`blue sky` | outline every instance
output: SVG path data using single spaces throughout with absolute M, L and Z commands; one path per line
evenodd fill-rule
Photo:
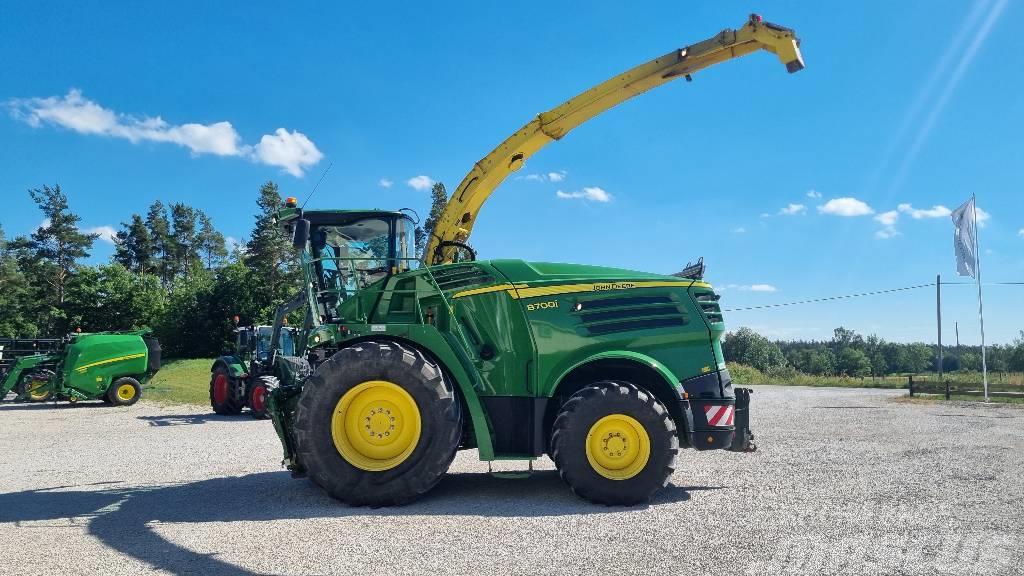
M 808 69 L 792 76 L 768 54 L 755 54 L 653 91 L 606 113 L 540 152 L 490 199 L 476 225 L 473 241 L 484 257 L 596 263 L 669 273 L 702 255 L 728 309 L 931 282 L 937 273 L 955 281 L 950 219 L 946 213 L 975 193 L 988 218 L 981 232 L 985 281 L 1024 281 L 1024 214 L 1019 171 L 1024 162 L 1023 46 L 1012 24 L 1024 18 L 1021 3 L 984 0 L 919 4 L 882 2 L 688 3 L 516 3 L 364 3 L 356 6 L 185 2 L 123 6 L 108 2 L 24 3 L 0 7 L 0 192 L 5 202 L 0 221 L 8 235 L 29 233 L 41 219 L 25 190 L 59 181 L 86 227 L 115 227 L 156 200 L 187 202 L 205 210 L 225 233 L 240 239 L 252 228 L 256 188 L 267 179 L 278 181 L 284 193 L 305 196 L 328 165 L 334 165 L 310 206 L 426 209 L 429 196 L 419 176 L 454 186 L 480 157 L 536 114 L 631 66 L 742 23 L 751 11 L 798 31 Z M 924 289 L 894 295 L 729 314 L 730 326 L 749 325 L 775 338 L 826 338 L 838 324 L 898 341 L 934 339 L 934 290 Z M 986 287 L 988 341 L 1007 342 L 1024 326 L 1024 287 Z M 976 298 L 970 286 L 950 286 L 943 293 L 947 342 L 959 320 L 962 342 L 978 342 Z M 92 260 L 106 261 L 113 248 L 101 240 Z

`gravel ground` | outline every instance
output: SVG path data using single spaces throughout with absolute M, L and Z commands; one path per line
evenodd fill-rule
M 1024 408 L 951 403 L 916 405 L 894 402 L 895 391 L 759 387 L 753 399 L 753 422 L 761 450 L 753 454 L 683 452 L 673 481 L 649 506 L 634 508 L 597 507 L 574 498 L 545 459 L 530 480 L 492 478 L 474 452 L 460 453 L 446 479 L 424 499 L 407 507 L 388 509 L 351 508 L 327 498 L 308 480 L 293 480 L 278 465 L 281 453 L 269 422 L 215 416 L 200 408 L 141 403 L 128 409 L 94 405 L 0 405 L 0 438 L 5 466 L 0 469 L 0 574 L 410 574 L 1008 574 L 1024 571 L 1024 453 Z

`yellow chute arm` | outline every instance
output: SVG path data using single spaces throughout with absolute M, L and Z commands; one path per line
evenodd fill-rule
M 468 239 L 481 206 L 499 185 L 527 159 L 550 142 L 560 139 L 577 126 L 624 101 L 680 77 L 688 78 L 694 72 L 762 49 L 777 55 L 790 73 L 801 70 L 804 66 L 797 39 L 793 30 L 765 22 L 758 15 L 752 15 L 747 23 L 737 30 L 726 29 L 712 38 L 669 53 L 612 78 L 539 115 L 512 135 L 477 163 L 455 190 L 429 239 L 424 255 L 424 260 L 435 264 L 451 262 L 457 249 L 450 242 L 462 243 Z

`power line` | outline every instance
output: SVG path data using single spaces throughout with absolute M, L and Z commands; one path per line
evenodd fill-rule
M 792 302 L 771 304 L 739 308 L 723 309 L 722 312 L 732 312 L 783 307 L 861 297 L 906 291 L 928 287 L 934 287 L 936 283 L 932 282 L 923 284 L 889 289 L 812 299 Z M 997 286 L 1024 285 L 1024 282 L 989 282 L 982 285 Z M 976 283 L 968 282 L 942 282 L 941 285 L 967 285 L 974 286 Z
M 905 291 L 929 287 L 933 287 L 935 283 L 926 283 L 917 285 L 890 289 L 867 292 L 845 295 L 820 298 L 793 302 L 772 304 L 740 308 L 726 309 L 722 312 L 732 312 L 781 307 L 813 303 L 853 298 L 874 295 Z

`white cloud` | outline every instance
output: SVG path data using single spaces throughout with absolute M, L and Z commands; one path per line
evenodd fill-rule
M 1021 228 L 1018 232 L 1018 236 L 1022 238 L 1024 238 L 1024 228 Z
M 324 157 L 312 141 L 302 133 L 295 131 L 289 132 L 283 128 L 278 128 L 273 135 L 264 135 L 254 149 L 253 154 L 255 158 L 265 164 L 280 167 L 290 174 L 297 177 L 302 176 L 305 169 L 319 162 Z
M 770 284 L 765 284 L 760 284 L 743 285 L 735 284 L 727 284 L 715 287 L 718 292 L 730 290 L 750 291 L 757 292 L 777 292 L 778 290 L 776 287 Z
M 806 206 L 802 204 L 794 203 L 790 203 L 785 207 L 779 210 L 779 215 L 795 215 L 804 214 L 806 211 Z
M 394 182 L 391 180 L 387 178 L 382 178 L 378 181 L 378 185 L 384 188 L 389 188 L 393 186 Z
M 564 181 L 567 176 L 567 171 L 561 170 L 556 172 L 540 173 L 533 173 L 518 177 L 516 178 L 520 180 L 539 182 L 551 182 L 555 183 Z
M 117 231 L 112 227 L 108 225 L 104 225 L 82 229 L 82 232 L 86 234 L 98 234 L 98 239 L 108 243 L 114 244 L 115 242 Z
M 812 189 L 807 192 L 806 195 L 809 198 L 815 199 L 819 199 L 822 197 L 821 193 L 817 191 Z
M 910 203 L 903 203 L 898 205 L 897 210 L 908 215 L 914 219 L 934 218 L 938 218 L 950 216 L 952 210 L 942 205 L 936 205 L 929 209 L 915 209 Z
M 895 210 L 891 210 L 877 215 L 874 219 L 885 226 L 891 226 L 895 225 L 898 220 L 899 216 L 899 212 Z
M 564 199 L 580 199 L 597 202 L 606 203 L 611 201 L 613 196 L 599 187 L 584 187 L 581 191 L 565 192 L 559 189 L 556 193 L 556 197 Z
M 733 230 L 734 233 L 741 234 L 746 232 L 746 229 L 743 227 L 738 227 L 734 229 Z
M 985 211 L 979 207 L 976 207 L 976 215 L 978 226 L 982 228 L 986 226 L 988 221 L 991 217 L 991 214 Z
M 237 251 L 241 253 L 245 252 L 246 245 L 244 239 L 241 240 L 228 235 L 225 239 L 225 244 L 229 252 L 229 253 Z
M 772 216 L 772 214 L 768 213 L 761 213 L 760 216 L 760 218 L 771 218 Z
M 44 218 L 36 228 L 36 230 L 39 230 L 47 228 L 51 225 L 51 220 L 48 218 Z
M 42 98 L 14 99 L 6 103 L 13 116 L 36 128 L 44 125 L 59 126 L 81 134 L 102 136 L 124 139 L 136 144 L 145 141 L 171 143 L 187 148 L 195 155 L 205 154 L 244 157 L 269 165 L 280 167 L 292 175 L 301 176 L 306 168 L 319 162 L 323 156 L 310 139 L 300 132 L 278 128 L 274 134 L 264 135 L 256 146 L 244 145 L 239 135 L 230 122 L 224 121 L 209 124 L 187 123 L 178 125 L 170 124 L 158 116 L 138 118 L 107 109 L 95 102 L 83 97 L 80 90 L 71 89 L 67 95 Z
M 861 216 L 873 214 L 874 210 L 866 203 L 855 198 L 847 197 L 843 197 L 830 200 L 823 205 L 817 207 L 818 211 L 823 214 L 828 214 L 847 217 Z
M 418 191 L 425 191 L 431 189 L 435 182 L 433 179 L 425 175 L 418 175 L 407 180 L 405 184 Z
M 878 222 L 883 225 L 882 229 L 875 232 L 875 237 L 881 239 L 889 239 L 901 234 L 895 229 L 895 226 L 901 213 L 895 210 L 891 210 L 877 215 L 873 218 Z

